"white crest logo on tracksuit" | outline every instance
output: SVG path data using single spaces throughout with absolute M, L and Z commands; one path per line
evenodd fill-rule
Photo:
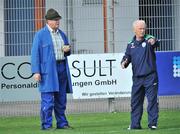
M 145 47 L 146 46 L 146 42 L 143 42 L 142 45 L 142 47 Z
M 135 48 L 134 43 L 131 43 L 131 48 Z

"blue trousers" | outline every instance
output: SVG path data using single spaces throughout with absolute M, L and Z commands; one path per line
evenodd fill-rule
M 158 104 L 158 96 L 157 98 L 158 90 L 158 78 L 157 73 L 153 73 L 146 76 L 140 77 L 133 77 L 133 83 L 131 97 L 131 128 L 137 128 L 141 127 L 141 120 L 143 112 L 143 108 L 144 98 L 146 96 L 148 102 L 147 106 L 148 120 L 148 127 L 153 126 L 153 125 L 157 126 L 158 118 L 158 111 L 159 113 Z
M 42 92 L 41 95 L 41 109 L 40 113 L 41 121 L 41 125 L 42 129 L 46 129 L 52 127 L 52 122 L 53 120 L 52 113 L 54 109 L 54 113 L 56 120 L 56 124 L 58 128 L 60 128 L 66 125 L 68 125 L 68 122 L 65 115 L 66 106 L 67 98 L 66 100 L 66 95 L 67 79 L 67 75 L 66 70 L 65 63 L 60 63 L 58 64 L 57 65 L 57 69 L 59 78 L 60 88 L 59 92 Z

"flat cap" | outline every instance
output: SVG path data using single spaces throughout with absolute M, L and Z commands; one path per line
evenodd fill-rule
M 52 8 L 48 10 L 45 16 L 46 20 L 50 20 L 59 19 L 57 18 L 61 19 L 62 18 L 59 14 L 55 9 Z

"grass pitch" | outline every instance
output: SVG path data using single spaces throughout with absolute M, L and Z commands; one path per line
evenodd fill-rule
M 70 130 L 56 130 L 55 127 L 55 119 L 54 122 L 54 127 L 52 130 L 46 131 L 40 130 L 40 121 L 39 117 L 0 117 L 0 134 L 180 134 L 180 110 L 168 110 L 164 111 L 160 111 L 159 116 L 159 122 L 158 129 L 156 130 L 149 130 L 147 126 L 147 115 L 144 111 L 144 114 L 142 120 L 142 125 L 143 129 L 141 130 L 127 130 L 128 125 L 129 127 L 130 117 L 130 113 L 128 112 L 112 113 L 101 113 L 81 114 L 77 114 L 73 115 L 73 114 L 67 116 L 68 119 L 70 124 L 74 129 Z

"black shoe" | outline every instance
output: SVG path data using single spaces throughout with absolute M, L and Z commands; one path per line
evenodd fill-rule
M 41 130 L 48 130 L 46 131 L 51 130 L 52 130 L 52 127 L 45 128 L 43 127 L 42 126 Z
M 157 128 L 157 126 L 153 126 L 155 125 L 148 127 L 152 130 L 156 130 Z
M 57 129 L 73 129 L 71 126 L 67 125 L 66 125 L 62 127 L 57 127 Z

